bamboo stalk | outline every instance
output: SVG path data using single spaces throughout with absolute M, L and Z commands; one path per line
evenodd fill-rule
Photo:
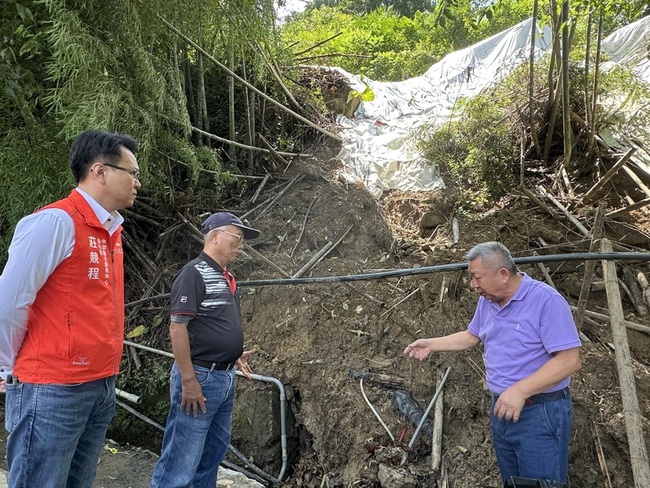
M 601 471 L 605 475 L 607 482 L 607 488 L 612 488 L 611 480 L 610 477 L 605 457 L 603 451 L 602 446 L 596 425 L 592 422 L 591 427 L 596 448 L 597 455 Z
M 650 462 L 645 443 L 642 420 L 632 366 L 628 340 L 624 322 L 624 318 L 617 278 L 615 262 L 604 260 L 602 264 L 607 284 L 608 305 L 610 312 L 612 334 L 616 352 L 615 356 L 618 372 L 626 428 L 635 488 L 650 488 Z M 601 252 L 612 252 L 612 246 L 609 240 L 603 239 L 601 246 Z
M 260 133 L 258 136 L 263 145 L 269 150 L 272 157 L 285 166 L 285 172 L 291 163 L 281 156 L 278 151 L 276 151 L 262 134 Z
M 628 175 L 646 195 L 646 196 L 650 198 L 650 188 L 647 187 L 644 183 L 629 166 L 625 165 L 623 169 Z
M 193 126 L 192 125 L 191 130 L 211 139 L 230 145 L 244 149 L 268 154 L 272 153 L 267 149 L 248 145 L 227 139 L 208 132 Z M 294 156 L 307 157 L 311 155 L 305 154 L 301 154 L 285 152 L 278 152 L 278 154 L 289 156 Z
M 293 276 L 295 278 L 301 276 L 312 268 L 321 261 L 333 250 L 338 246 L 352 229 L 355 224 L 351 224 L 339 239 L 335 242 L 333 244 L 329 243 L 316 255 L 319 257 L 313 256 L 315 257 Z M 317 255 L 320 254 L 320 256 Z M 313 261 L 313 263 L 310 262 Z
M 308 271 L 316 265 L 328 252 L 333 246 L 333 242 L 329 241 L 326 245 L 319 250 L 316 254 L 311 257 L 309 261 L 292 276 L 292 278 L 298 278 L 304 275 Z
M 624 320 L 624 324 L 627 328 L 650 334 L 650 327 L 630 321 Z M 589 310 L 585 310 L 584 315 L 592 318 L 607 322 L 610 322 L 611 320 L 610 316 L 608 315 Z M 575 311 L 577 307 L 570 305 L 570 308 Z
M 285 277 L 291 278 L 291 275 L 285 271 L 276 264 L 271 261 L 252 247 L 246 244 L 247 251 L 257 258 L 263 261 L 272 267 Z
M 555 200 L 554 196 L 543 187 L 539 185 L 540 192 L 545 196 L 564 213 L 564 214 L 578 229 L 582 235 L 588 237 L 590 234 L 588 230 L 579 222 L 575 216 L 556 199 Z
M 259 196 L 262 190 L 270 178 L 270 173 L 267 173 L 264 177 L 264 178 L 256 190 L 251 200 L 251 203 L 254 204 Z
M 621 209 L 610 212 L 606 214 L 606 217 L 611 218 L 615 218 L 619 216 L 649 205 L 650 205 L 650 198 L 646 198 L 628 206 Z
M 274 197 L 269 203 L 257 216 L 257 218 L 261 218 L 264 214 L 270 210 L 294 184 L 302 179 L 305 175 L 299 175 L 292 179 L 287 186 Z
M 158 16 L 166 26 L 198 51 L 204 55 L 227 74 L 249 88 L 262 97 L 282 110 L 290 114 L 303 122 L 309 126 L 339 142 L 342 140 L 341 136 L 333 133 L 321 127 L 277 101 L 248 82 L 235 73 L 220 62 L 188 37 L 163 17 L 159 15 Z
M 308 217 L 311 209 L 316 202 L 320 198 L 320 194 L 317 194 L 311 202 L 305 214 L 299 235 L 294 246 L 293 247 L 290 253 L 290 257 L 293 257 L 295 251 L 301 240 L 305 230 Z
M 293 54 L 294 57 L 299 56 L 316 48 L 330 41 L 343 34 L 343 32 L 339 32 L 303 50 Z
M 616 175 L 623 165 L 625 165 L 627 162 L 636 151 L 636 148 L 630 148 L 623 156 L 620 160 L 616 162 L 612 168 L 594 185 L 583 195 L 582 199 L 582 203 L 590 201 L 597 192 L 609 181 Z

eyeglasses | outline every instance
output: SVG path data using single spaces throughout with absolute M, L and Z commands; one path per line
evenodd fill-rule
M 243 242 L 244 242 L 244 236 L 227 231 L 226 230 L 217 228 L 216 231 L 225 233 L 236 238 L 240 243 Z
M 129 173 L 134 179 L 139 181 L 140 177 L 140 173 L 139 170 L 135 170 L 126 168 L 120 166 L 107 163 L 102 163 L 103 165 Z

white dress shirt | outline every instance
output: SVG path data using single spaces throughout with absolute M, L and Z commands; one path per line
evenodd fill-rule
M 18 222 L 9 249 L 8 260 L 0 277 L 0 378 L 6 380 L 7 375 L 12 373 L 15 361 L 27 331 L 29 308 L 33 303 L 38 292 L 59 264 L 72 254 L 75 242 L 75 232 L 73 220 L 64 210 L 51 208 L 26 216 Z M 92 208 L 98 219 L 111 235 L 118 229 L 124 219 L 117 211 L 110 213 L 87 193 L 79 188 L 76 188 Z

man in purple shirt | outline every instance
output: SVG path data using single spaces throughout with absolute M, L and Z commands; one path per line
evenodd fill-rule
M 546 480 L 567 484 L 569 442 L 572 428 L 573 408 L 568 386 L 570 376 L 581 368 L 579 349 L 581 342 L 567 302 L 555 289 L 518 271 L 510 253 L 506 247 L 496 241 L 475 245 L 467 254 L 471 285 L 480 295 L 475 314 L 467 329 L 447 336 L 417 340 L 406 347 L 404 354 L 423 361 L 431 352 L 464 350 L 483 342 L 487 384 L 492 394 L 491 424 L 496 455 L 503 483 L 512 477 Z

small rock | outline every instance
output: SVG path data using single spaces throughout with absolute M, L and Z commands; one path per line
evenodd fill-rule
M 384 464 L 379 464 L 378 477 L 381 487 L 386 488 L 415 488 L 416 484 L 415 479 L 403 468 L 397 468 L 390 467 Z

